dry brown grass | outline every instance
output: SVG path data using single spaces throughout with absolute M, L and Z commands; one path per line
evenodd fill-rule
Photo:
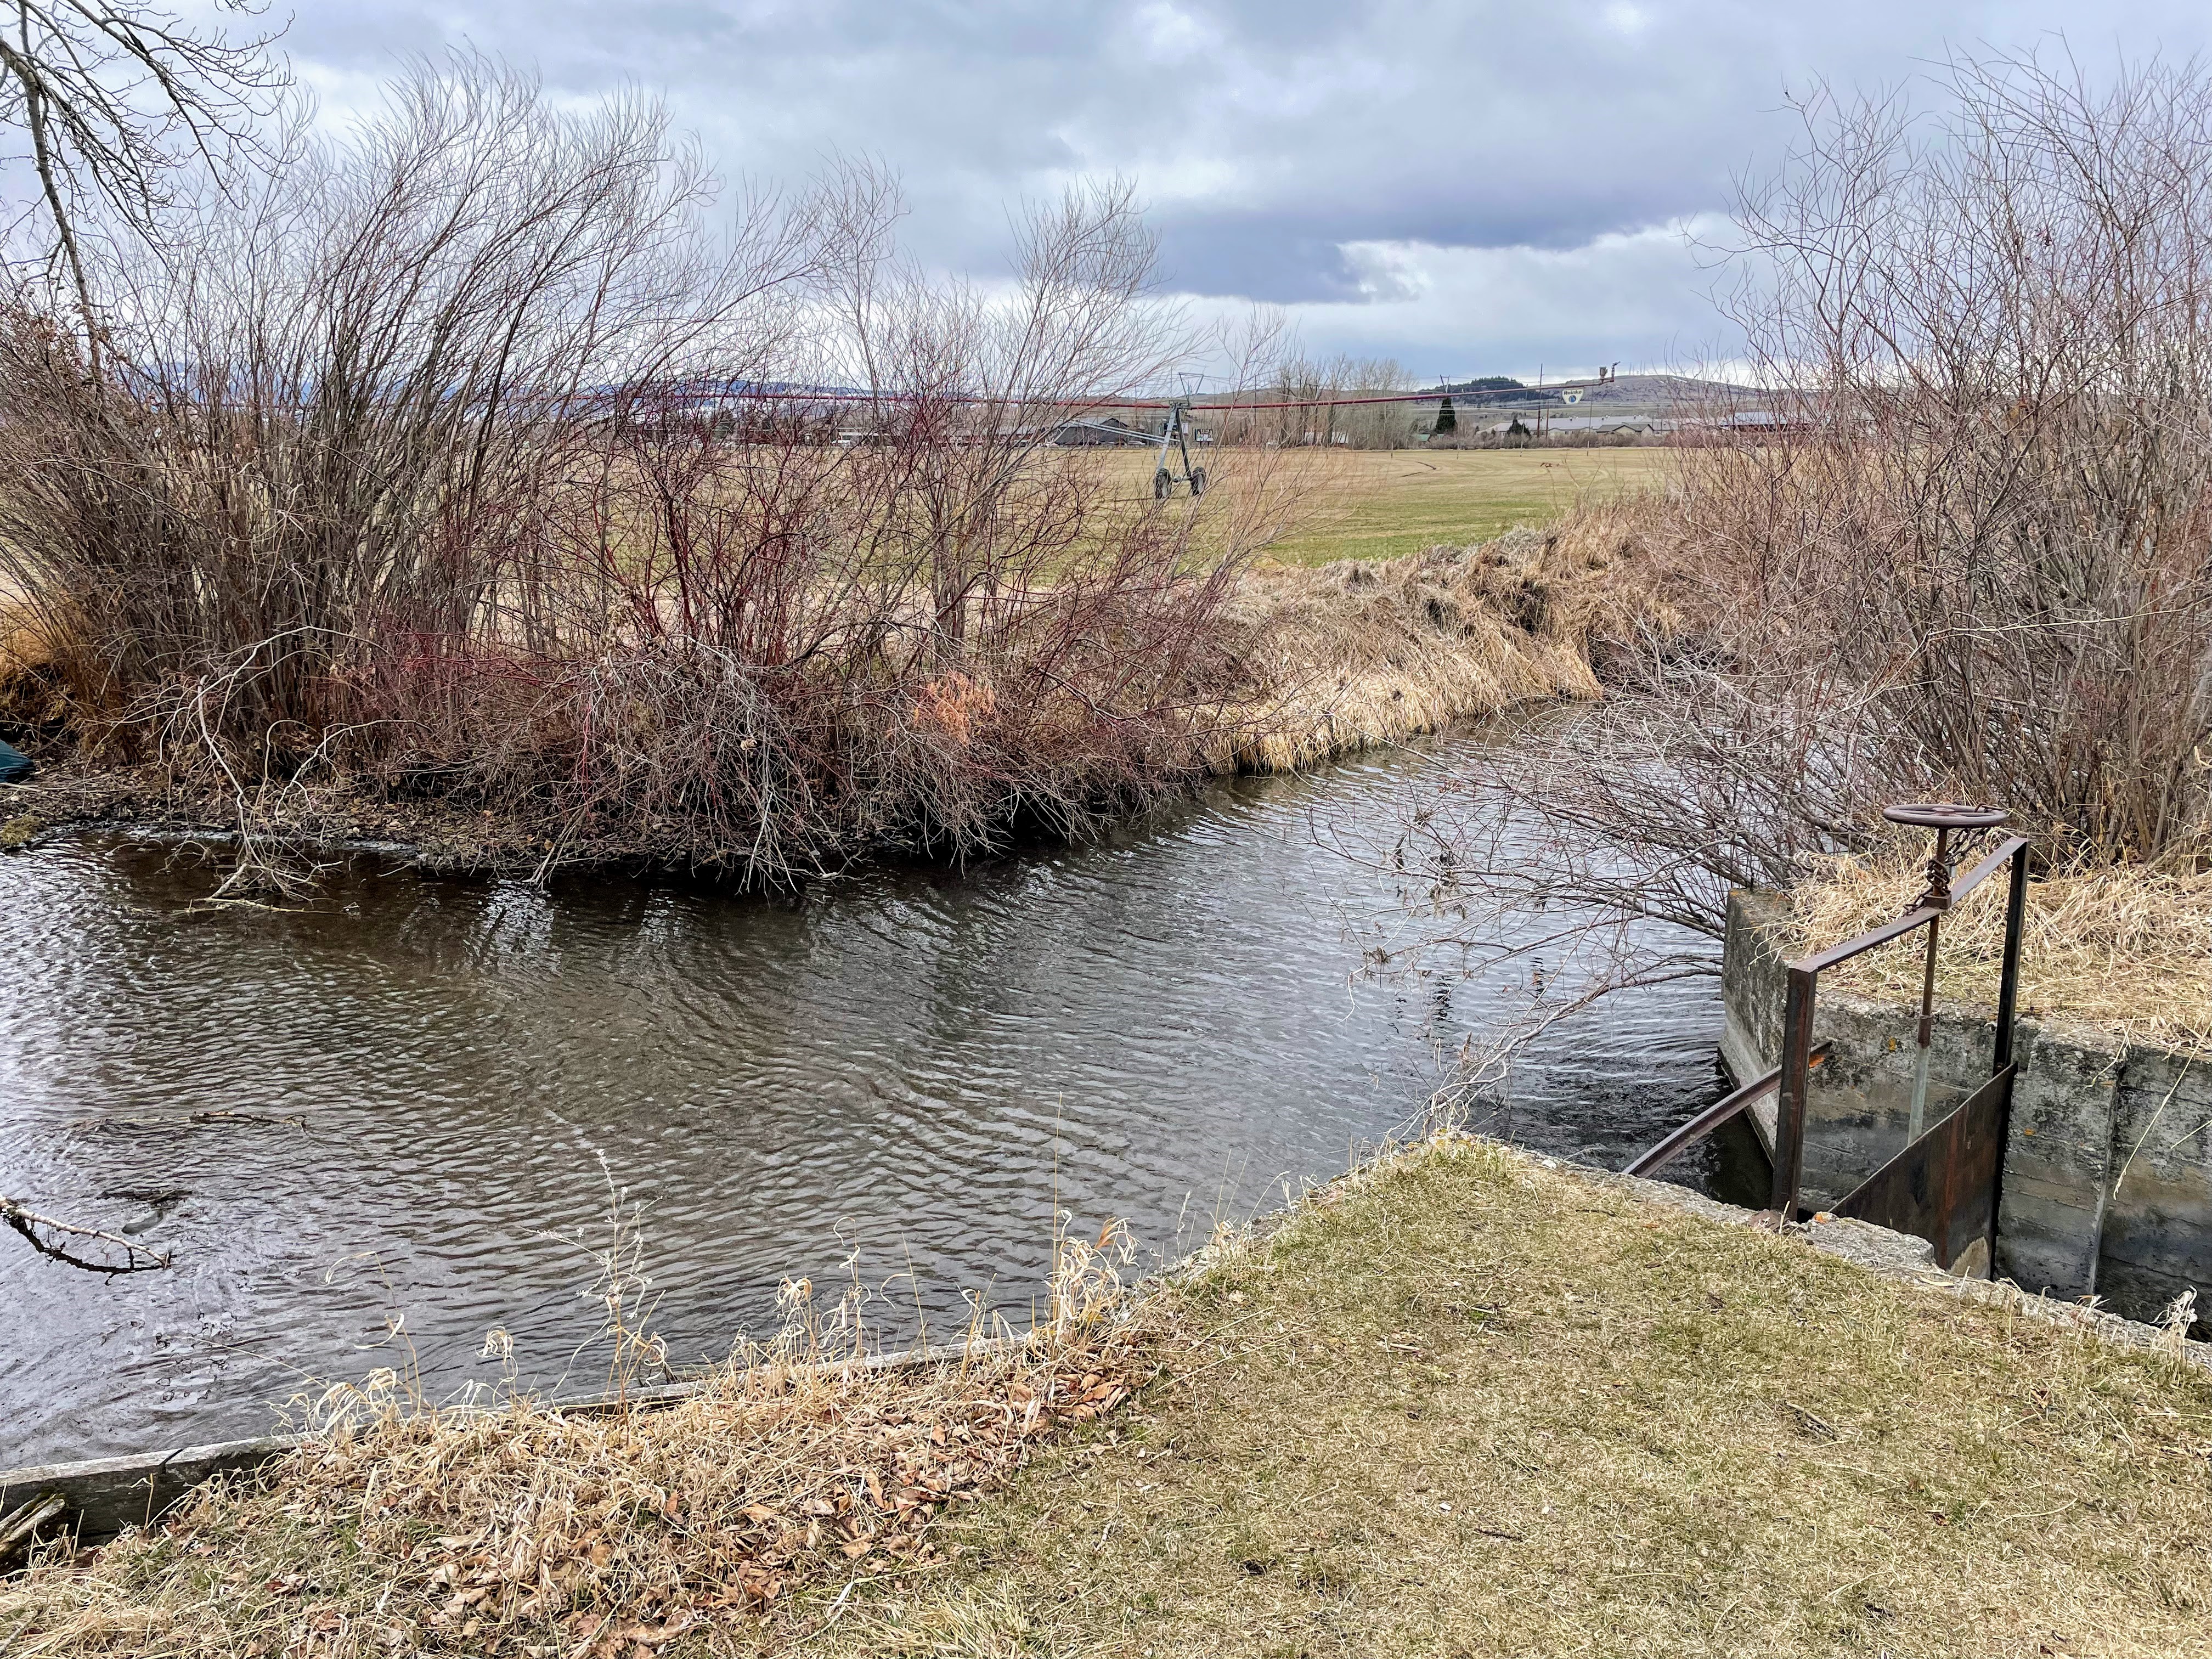
M 2212 1045 L 2212 872 L 2185 872 L 2135 864 L 2063 870 L 2029 885 L 2023 945 L 2021 1012 L 2113 1036 L 2197 1051 Z M 1813 876 L 1790 890 L 1788 949 L 1795 951 L 1827 945 L 1901 914 L 1924 885 L 1925 834 L 1893 835 L 1869 854 L 1821 860 Z M 2000 873 L 1968 896 L 1942 924 L 1938 952 L 1938 994 L 1952 1004 L 1994 1007 L 2002 961 L 2006 878 Z M 1836 983 L 1861 995 L 1917 1001 L 1920 989 L 1921 935 L 1860 958 L 1836 974 Z
M 1218 1262 L 1180 1294 L 1186 1335 L 1129 1416 L 1040 1456 L 1012 1489 L 965 1515 L 952 1534 L 970 1546 L 941 1580 L 882 1585 L 822 1649 L 851 1656 L 1342 1656 L 2205 1654 L 2212 1644 L 2212 1379 L 2166 1352 L 2124 1349 L 2005 1306 L 1980 1306 L 1881 1279 L 1789 1239 L 1705 1221 L 1486 1144 L 1446 1143 L 1413 1152 L 1317 1195 L 1271 1242 Z
M 1285 771 L 1371 745 L 1438 731 L 1451 723 L 1534 700 L 1599 696 L 1590 655 L 1595 641 L 1626 635 L 1640 619 L 1670 620 L 1664 599 L 1649 591 L 1635 556 L 1646 504 L 1634 498 L 1587 505 L 1556 531 L 1516 530 L 1484 545 L 1432 548 L 1414 557 L 1381 562 L 1346 560 L 1310 569 L 1267 565 L 1246 576 L 1237 594 L 1229 622 L 1252 630 L 1249 651 L 1263 690 L 1232 709 L 1226 761 L 1242 769 Z
M 0 686 L 46 666 L 52 660 L 53 652 L 47 629 L 23 605 L 20 598 L 4 585 L 0 585 Z
M 941 1516 L 1005 1481 L 1042 1442 L 1116 1408 L 1148 1376 L 1149 1326 L 1126 1319 L 1112 1255 L 1064 1244 L 1051 1321 L 1022 1342 L 970 1345 L 961 1358 L 915 1368 L 858 1364 L 849 1327 L 806 1321 L 767 1349 L 748 1352 L 674 1404 L 567 1413 L 520 1401 L 503 1411 L 455 1413 L 397 1407 L 392 1383 L 333 1394 L 354 1408 L 306 1447 L 249 1480 L 210 1485 L 161 1527 L 72 1557 L 58 1552 L 0 1589 L 0 1652 L 14 1656 L 297 1655 L 337 1659 L 423 1652 L 609 1658 L 780 1651 L 841 1616 L 854 1587 L 928 1571 Z

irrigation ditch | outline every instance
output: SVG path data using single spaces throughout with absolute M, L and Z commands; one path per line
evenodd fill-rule
M 1047 1268 L 1055 1213 L 1080 1232 L 1122 1218 L 1152 1258 L 1170 1260 L 1387 1135 L 1449 1074 L 1462 1046 L 1527 1008 L 1528 981 L 1364 980 L 1359 944 L 1403 914 L 1388 872 L 1347 858 L 1316 827 L 1394 823 L 1480 730 L 1297 775 L 1237 778 L 1084 844 L 952 872 L 890 868 L 782 902 L 665 882 L 434 880 L 363 860 L 301 906 L 208 905 L 213 878 L 161 848 L 67 836 L 0 864 L 0 940 L 20 968 L 6 982 L 4 1188 L 172 1253 L 174 1268 L 106 1281 L 13 1250 L 0 1272 L 20 1320 L 47 1339 L 0 1353 L 0 1439 L 30 1465 L 252 1437 L 270 1427 L 270 1404 L 382 1364 L 407 1368 L 434 1400 L 496 1378 L 484 1334 L 508 1333 L 532 1387 L 571 1394 L 597 1361 L 570 1358 L 597 1325 L 585 1290 L 617 1194 L 641 1212 L 660 1329 L 678 1366 L 721 1358 L 737 1334 L 772 1328 L 783 1279 L 842 1282 L 857 1248 L 883 1319 L 921 1334 L 969 1328 L 976 1298 L 1019 1310 Z M 1473 1127 L 1564 1155 L 1613 1164 L 1717 1092 L 1714 981 L 1671 983 L 1562 1027 Z

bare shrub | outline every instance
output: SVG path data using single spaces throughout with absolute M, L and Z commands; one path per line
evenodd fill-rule
M 584 116 L 556 112 L 528 80 L 476 59 L 439 71 L 422 65 L 395 87 L 385 112 L 343 142 L 297 135 L 246 204 L 211 191 L 172 209 L 158 256 L 118 251 L 106 276 L 109 370 L 98 375 L 27 297 L 0 337 L 0 369 L 13 416 L 0 441 L 0 562 L 73 655 L 63 664 L 81 709 L 101 712 L 126 739 L 184 720 L 234 742 L 304 751 L 351 714 L 343 667 L 391 629 L 465 632 L 490 616 L 514 502 L 536 489 L 559 447 L 548 441 L 612 379 L 670 372 L 732 349 L 747 301 L 805 268 L 805 226 L 764 210 L 747 216 L 737 240 L 715 246 L 699 220 L 710 184 L 649 102 L 624 99 Z
M 562 858 L 641 855 L 773 884 L 890 848 L 969 854 L 1023 826 L 1068 834 L 1094 814 L 1197 776 L 1240 678 L 1212 630 L 1248 534 L 1227 511 L 1129 503 L 1089 457 L 1051 442 L 1066 415 L 1128 395 L 1188 349 L 1179 318 L 1147 305 L 1153 246 L 1125 188 L 1071 194 L 1025 220 L 1011 295 L 945 285 L 896 265 L 879 237 L 850 238 L 823 291 L 838 331 L 811 343 L 830 367 L 866 380 L 877 393 L 857 406 L 758 398 L 719 378 L 707 392 L 641 380 L 613 399 L 604 417 L 565 430 L 558 487 L 539 489 L 517 514 L 520 632 L 447 635 L 393 666 L 394 775 L 520 813 Z
M 1789 885 L 1816 855 L 1869 845 L 1883 802 L 1943 796 L 2007 806 L 2058 861 L 2191 860 L 2205 849 L 2212 757 L 2212 79 L 2200 65 L 2124 65 L 2107 76 L 2021 57 L 1958 60 L 1936 78 L 1937 107 L 1917 115 L 1902 96 L 1806 100 L 1803 140 L 1776 177 L 1744 195 L 1736 308 L 1774 398 L 1771 424 L 1714 429 L 1683 454 L 1677 485 L 1646 504 L 1636 551 L 1687 626 L 1638 629 L 1606 657 L 1615 691 L 1605 712 L 1467 778 L 1411 842 L 1450 866 L 1451 902 L 1498 903 L 1549 894 L 1719 934 L 1729 887 Z M 1480 855 L 1503 812 L 1549 831 L 1486 872 Z
M 1043 464 L 969 521 L 989 531 L 947 548 L 927 527 L 945 480 L 931 436 L 849 445 L 821 442 L 798 420 L 728 436 L 611 422 L 590 472 L 532 523 L 540 645 L 527 652 L 493 637 L 398 661 L 386 696 L 398 725 L 387 762 L 396 782 L 433 781 L 440 793 L 496 804 L 540 824 L 557 858 L 641 855 L 772 883 L 888 848 L 919 847 L 957 854 L 990 845 L 1018 823 L 1071 833 L 1093 811 L 1198 774 L 1200 735 L 1212 728 L 1237 680 L 1210 627 L 1231 581 L 1228 564 L 1192 561 L 1188 515 L 1116 512 L 1078 458 Z
M 890 844 L 967 852 L 1028 821 L 1056 829 L 1197 774 L 1239 675 L 1207 631 L 1266 510 L 1124 501 L 1089 459 L 1052 446 L 1060 421 L 1155 385 L 1194 344 L 1179 314 L 1152 295 L 1154 243 L 1126 185 L 1078 190 L 1022 219 L 1012 283 L 989 289 L 928 280 L 895 255 L 896 187 L 875 169 L 847 166 L 799 198 L 747 197 L 720 230 L 707 216 L 714 184 L 647 100 L 556 111 L 528 79 L 470 58 L 411 70 L 379 117 L 336 143 L 298 132 L 243 206 L 211 191 L 169 210 L 164 258 L 113 255 L 103 368 L 27 290 L 0 328 L 0 568 L 44 644 L 29 653 L 89 751 L 150 756 L 185 783 L 229 797 L 249 848 L 313 815 L 312 787 L 330 781 L 493 808 L 544 848 L 542 870 L 574 857 L 647 855 L 772 883 Z
M 2021 58 L 1954 63 L 1932 131 L 1893 100 L 1808 106 L 1808 141 L 1779 179 L 1744 203 L 1748 252 L 1770 276 L 1747 319 L 1769 373 L 1801 388 L 1782 408 L 1785 428 L 1765 441 L 1692 452 L 1680 528 L 1689 552 L 1711 550 L 1747 608 L 1727 641 L 1769 688 L 1798 687 L 1799 722 L 1863 750 L 1870 785 L 1997 800 L 2069 847 L 2100 858 L 2147 858 L 2197 845 L 2207 830 L 2208 736 L 2212 736 L 2212 568 L 2205 559 L 2212 465 L 2212 79 L 2197 66 L 2124 66 L 2103 85 L 2076 65 Z

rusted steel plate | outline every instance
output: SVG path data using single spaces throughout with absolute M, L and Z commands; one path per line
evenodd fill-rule
M 2014 1067 L 2009 1064 L 1994 1074 L 1948 1115 L 1835 1205 L 1832 1212 L 1926 1239 L 1934 1246 L 1939 1264 L 1948 1268 L 1975 1239 L 1990 1234 Z

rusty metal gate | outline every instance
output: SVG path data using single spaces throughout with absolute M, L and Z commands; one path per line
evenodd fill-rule
M 1798 1220 L 1808 1103 L 1812 1073 L 1827 1056 L 1828 1045 L 1812 1040 L 1820 974 L 1923 929 L 1926 932 L 1913 1091 L 1905 1147 L 1834 1204 L 1832 1212 L 1926 1238 L 1946 1268 L 1984 1238 L 1994 1265 L 1999 1200 L 2015 1067 L 2014 1045 L 2029 843 L 2024 836 L 2005 838 L 1954 884 L 1951 877 L 1957 840 L 1984 836 L 2007 822 L 2003 811 L 1942 803 L 1914 803 L 1884 809 L 1891 821 L 1932 829 L 1936 838 L 1923 893 L 1899 918 L 1788 965 L 1780 1065 L 1692 1119 L 1632 1162 L 1626 1172 L 1644 1176 L 1769 1095 L 1778 1095 L 1769 1206 L 1782 1219 Z M 1991 1065 L 1987 1079 L 1932 1127 L 1926 1123 L 1936 955 L 1942 920 L 1957 902 L 2001 870 L 2009 868 L 2009 882 Z

